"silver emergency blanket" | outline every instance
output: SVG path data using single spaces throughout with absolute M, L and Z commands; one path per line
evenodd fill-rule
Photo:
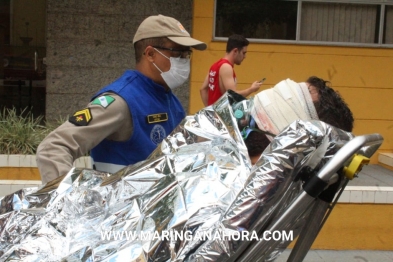
M 317 170 L 344 144 L 353 137 L 350 133 L 344 132 L 319 121 L 295 121 L 275 138 L 256 164 L 252 166 L 231 108 L 231 98 L 226 94 L 215 104 L 185 118 L 178 126 L 145 161 L 127 167 L 114 174 L 103 173 L 88 169 L 71 169 L 68 174 L 48 183 L 40 188 L 24 189 L 3 197 L 0 204 L 0 261 L 224 261 L 242 251 L 250 242 L 230 239 L 193 238 L 196 234 L 217 232 L 230 236 L 237 232 L 255 230 L 261 232 L 273 217 L 279 215 L 283 207 L 287 206 L 301 189 L 302 179 L 297 179 L 304 169 Z

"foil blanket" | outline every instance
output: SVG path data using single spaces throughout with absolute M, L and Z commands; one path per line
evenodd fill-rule
M 297 179 L 304 169 L 317 170 L 340 148 L 354 136 L 350 133 L 345 132 L 318 121 L 295 121 L 275 138 L 256 164 L 252 165 L 231 108 L 232 98 L 227 94 L 212 106 L 205 108 L 192 116 L 187 116 L 178 126 L 145 161 L 126 167 L 113 175 L 88 169 L 73 169 L 67 174 L 54 180 L 39 188 L 23 189 L 1 198 L 0 207 L 0 261 L 224 261 L 239 253 L 250 242 L 228 239 L 179 238 L 171 234 L 166 238 L 142 238 L 141 233 L 161 234 L 165 232 L 177 233 L 188 232 L 193 236 L 200 233 L 219 232 L 228 235 L 247 230 L 261 232 L 301 190 L 302 179 Z M 132 237 L 123 233 L 136 233 Z

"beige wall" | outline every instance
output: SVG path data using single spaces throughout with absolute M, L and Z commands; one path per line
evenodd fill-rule
M 295 81 L 305 81 L 308 76 L 315 75 L 330 81 L 333 88 L 339 91 L 352 110 L 355 118 L 355 126 L 354 131 L 355 135 L 375 133 L 380 133 L 385 140 L 381 147 L 379 152 L 393 152 L 393 49 L 381 48 L 366 48 L 276 44 L 251 43 L 248 48 L 247 57 L 240 66 L 235 66 L 239 90 L 246 88 L 254 81 L 266 77 L 263 87 L 268 88 L 288 77 Z M 214 0 L 194 0 L 193 37 L 206 42 L 208 46 L 206 52 L 195 51 L 193 55 L 190 92 L 190 104 L 189 113 L 194 113 L 203 107 L 199 93 L 199 89 L 211 64 L 225 55 L 226 42 L 212 41 L 213 30 Z M 372 163 L 376 163 L 378 154 L 375 154 L 372 159 Z

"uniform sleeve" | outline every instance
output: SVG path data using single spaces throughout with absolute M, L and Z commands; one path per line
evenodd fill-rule
M 91 117 L 90 121 L 84 125 L 75 125 L 68 120 L 52 132 L 42 141 L 37 149 L 36 159 L 42 182 L 45 183 L 67 173 L 72 168 L 74 160 L 82 156 L 86 155 L 89 151 L 106 138 L 118 141 L 123 141 L 129 139 L 132 133 L 132 120 L 130 112 L 126 103 L 122 98 L 110 93 L 110 97 L 114 99 L 110 104 L 98 104 L 90 103 L 87 107 L 78 112 L 89 112 Z

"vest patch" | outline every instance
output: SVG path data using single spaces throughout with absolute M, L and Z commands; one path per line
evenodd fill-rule
M 112 96 L 106 95 L 105 96 L 101 96 L 93 100 L 94 101 L 90 104 L 96 105 L 100 105 L 105 108 L 109 106 L 111 103 L 115 101 L 115 100 Z
M 168 121 L 168 114 L 166 113 L 160 113 L 158 114 L 148 115 L 147 118 L 147 122 L 150 124 L 155 123 Z
M 92 119 L 91 110 L 88 108 L 81 110 L 74 113 L 74 115 L 69 118 L 69 122 L 70 122 L 77 126 L 87 126 L 88 124 Z
M 161 143 L 163 139 L 167 136 L 165 130 L 162 125 L 156 124 L 151 131 L 150 136 L 151 141 L 156 144 L 157 144 Z

